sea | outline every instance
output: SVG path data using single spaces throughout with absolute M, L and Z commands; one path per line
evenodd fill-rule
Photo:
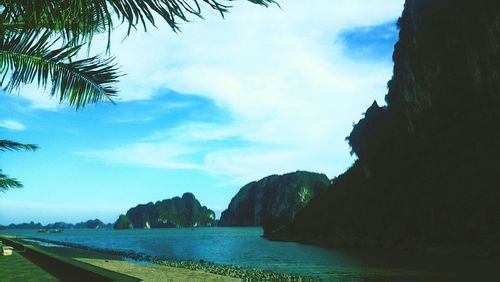
M 452 277 L 475 277 L 475 271 L 490 274 L 497 269 L 494 265 L 499 260 L 466 256 L 421 254 L 410 252 L 392 252 L 372 250 L 337 250 L 293 242 L 282 242 L 270 241 L 262 237 L 263 228 L 220 227 L 214 228 L 137 229 L 129 230 L 95 229 L 68 229 L 61 233 L 39 233 L 35 230 L 0 230 L 0 234 L 19 235 L 82 245 L 94 248 L 133 252 L 166 259 L 201 261 L 240 266 L 315 277 L 324 281 L 453 281 Z

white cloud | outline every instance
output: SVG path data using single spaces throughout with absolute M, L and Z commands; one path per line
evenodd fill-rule
M 112 123 L 141 123 L 146 122 L 153 121 L 155 118 L 151 116 L 140 116 L 136 117 L 131 117 L 117 118 L 113 118 L 109 119 L 109 122 Z
M 122 100 L 135 100 L 148 99 L 155 95 L 158 89 L 169 88 L 181 93 L 191 93 L 209 98 L 232 114 L 234 121 L 229 124 L 184 124 L 171 133 L 159 131 L 145 139 L 145 143 L 128 145 L 106 152 L 94 152 L 94 156 L 116 162 L 168 168 L 192 168 L 233 175 L 240 180 L 272 173 L 303 169 L 325 172 L 332 177 L 342 172 L 352 161 L 344 138 L 349 134 L 352 125 L 376 98 L 382 104 L 387 82 L 391 75 L 393 65 L 387 60 L 365 62 L 346 57 L 337 38 L 341 31 L 355 27 L 372 26 L 396 20 L 402 10 L 404 0 L 319 0 L 312 3 L 301 1 L 281 1 L 282 10 L 272 6 L 267 9 L 239 1 L 225 20 L 209 15 L 207 20 L 186 24 L 181 34 L 173 34 L 164 26 L 147 34 L 134 34 L 122 44 L 115 44 L 112 48 L 128 77 L 120 84 Z M 205 150 L 198 148 L 207 142 L 232 138 L 244 141 L 245 145 L 222 148 L 211 147 Z M 178 161 L 188 154 L 202 154 L 203 160 L 196 163 Z
M 79 155 L 90 158 L 118 164 L 134 165 L 148 167 L 172 169 L 199 169 L 201 168 L 197 165 L 176 160 L 179 157 L 192 152 L 192 148 L 185 147 L 181 145 L 174 145 L 163 143 L 139 143 L 108 150 L 94 150 L 78 152 Z
M 26 85 L 21 87 L 17 93 L 19 97 L 30 102 L 30 108 L 54 111 L 66 106 L 66 105 L 60 103 L 59 100 L 54 97 L 50 96 L 50 91 L 46 89 L 40 88 L 36 84 Z
M 0 120 L 0 128 L 3 128 L 11 130 L 20 131 L 27 129 L 25 128 L 27 127 L 23 124 L 17 121 L 8 119 L 3 119 L 5 120 Z
M 197 170 L 216 175 L 229 176 L 232 184 L 240 184 L 249 182 L 271 174 L 280 174 L 301 169 L 327 173 L 334 177 L 335 172 L 340 172 L 350 163 L 349 157 L 346 163 L 331 160 L 346 158 L 345 150 L 347 146 L 343 140 L 331 140 L 330 147 L 312 145 L 305 148 L 302 140 L 283 140 L 279 138 L 256 138 L 249 127 L 232 124 L 222 126 L 208 123 L 187 123 L 174 128 L 155 132 L 140 142 L 125 145 L 116 148 L 79 152 L 78 154 L 87 158 L 121 165 L 169 169 Z M 319 130 L 318 136 L 325 134 L 323 130 Z M 225 142 L 222 146 L 218 142 Z

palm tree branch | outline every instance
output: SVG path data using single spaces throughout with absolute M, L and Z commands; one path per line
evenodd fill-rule
M 6 175 L 2 173 L 2 170 L 0 170 L 0 192 L 4 192 L 10 189 L 15 188 L 21 188 L 23 187 L 22 183 L 17 180 L 18 179 L 10 178 Z
M 34 32 L 7 37 L 0 45 L 0 71 L 5 76 L 10 73 L 10 79 L 5 88 L 5 92 L 11 92 L 16 89 L 22 84 L 30 84 L 36 79 L 39 85 L 46 88 L 48 83 L 52 84 L 51 96 L 58 94 L 61 102 L 67 101 L 78 109 L 89 103 L 93 103 L 104 99 L 111 102 L 117 91 L 113 86 L 119 76 L 116 66 L 112 63 L 113 58 L 102 60 L 97 56 L 75 61 L 69 61 L 80 50 L 81 46 L 64 45 L 62 48 L 50 49 L 55 42 L 49 41 L 50 33 L 39 36 Z
M 38 146 L 33 144 L 25 144 L 8 140 L 0 140 L 0 152 L 11 151 L 19 151 L 21 150 L 34 151 L 38 149 Z M 4 192 L 10 189 L 15 188 L 21 188 L 23 187 L 22 183 L 17 180 L 18 179 L 8 177 L 8 176 L 4 174 L 0 168 L 0 192 Z
M 202 11 L 200 4 L 204 3 L 211 9 L 218 11 L 223 17 L 231 6 L 221 3 L 217 0 L 94 0 L 90 1 L 72 0 L 5 0 L 0 5 L 4 7 L 2 14 L 5 21 L 22 19 L 36 26 L 51 26 L 63 31 L 65 37 L 84 37 L 91 40 L 93 33 L 106 30 L 110 31 L 113 27 L 113 16 L 123 23 L 128 23 L 128 34 L 140 24 L 146 31 L 148 24 L 156 27 L 155 15 L 162 17 L 174 31 L 178 30 L 178 20 L 187 22 L 189 14 L 201 17 Z M 246 0 L 252 3 L 267 6 L 277 2 L 274 0 Z M 226 0 L 223 2 L 230 2 L 233 0 Z
M 34 151 L 38 149 L 38 146 L 33 144 L 25 144 L 12 141 L 8 140 L 0 140 L 0 151 L 17 151 L 21 150 Z
M 0 22 L 8 24 L 0 26 L 4 28 L 15 27 L 22 25 L 23 29 L 43 28 L 52 32 L 58 33 L 65 41 L 78 45 L 84 42 L 90 43 L 94 34 L 106 31 L 111 32 L 112 26 L 111 12 L 109 11 L 105 0 L 82 1 L 80 0 L 10 0 L 0 4 L 3 9 L 0 14 Z

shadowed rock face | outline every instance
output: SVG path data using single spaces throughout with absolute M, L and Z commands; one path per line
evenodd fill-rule
M 167 200 L 159 201 L 154 204 L 151 202 L 144 205 L 139 205 L 128 210 L 126 215 L 121 215 L 115 224 L 115 229 L 140 228 L 164 228 L 187 227 L 198 227 L 215 226 L 215 213 L 206 207 L 201 205 L 192 193 L 185 193 L 182 198 L 176 197 Z
M 299 210 L 306 206 L 311 199 L 318 194 L 325 191 L 330 182 L 326 175 L 300 171 L 283 175 L 272 175 L 255 182 L 250 183 L 244 186 L 232 199 L 227 210 L 222 213 L 218 226 L 244 226 L 279 225 L 292 221 Z
M 318 242 L 339 245 L 411 246 L 472 246 L 495 252 L 500 250 L 500 188 L 500 86 L 500 1 L 432 0 L 406 0 L 403 16 L 399 19 L 400 37 L 394 52 L 394 72 L 386 99 L 388 106 L 380 107 L 375 103 L 368 110 L 364 118 L 356 124 L 348 139 L 353 151 L 359 159 L 350 169 L 333 181 L 332 187 L 297 214 L 293 223 L 284 230 L 269 229 L 264 231 L 271 237 Z

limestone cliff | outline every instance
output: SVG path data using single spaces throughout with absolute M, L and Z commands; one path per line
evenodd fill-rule
M 244 186 L 232 199 L 227 209 L 222 214 L 219 222 L 219 226 L 279 226 L 293 220 L 297 212 L 301 209 L 316 195 L 325 191 L 330 182 L 328 178 L 322 174 L 300 171 L 282 175 L 272 175 L 255 182 L 250 183 Z
M 348 171 L 334 180 L 331 188 L 320 197 L 313 199 L 286 229 L 267 229 L 266 233 L 270 238 L 300 240 L 334 245 L 476 247 L 492 252 L 500 250 L 500 131 L 498 127 L 500 121 L 500 1 L 430 0 L 407 0 L 402 17 L 398 22 L 400 37 L 394 52 L 394 74 L 388 85 L 387 106 L 381 107 L 375 103 L 368 109 L 364 118 L 356 124 L 348 139 L 353 151 L 359 159 Z
M 198 227 L 215 226 L 215 213 L 206 207 L 201 205 L 192 193 L 186 193 L 181 197 L 176 197 L 154 203 L 142 204 L 128 210 L 126 215 L 121 215 L 114 225 L 115 229 L 142 228 L 164 228 L 187 227 Z

